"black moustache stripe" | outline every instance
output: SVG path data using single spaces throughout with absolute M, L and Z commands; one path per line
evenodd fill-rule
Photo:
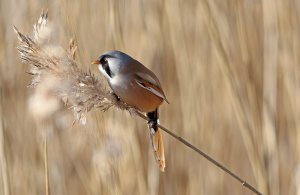
M 111 70 L 110 69 L 108 63 L 104 63 L 106 64 L 102 64 L 102 66 L 105 71 L 109 76 L 110 77 L 112 78 Z

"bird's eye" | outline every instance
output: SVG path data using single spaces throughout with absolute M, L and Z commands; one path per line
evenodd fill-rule
M 105 56 L 101 58 L 100 61 L 101 64 L 107 64 L 108 62 L 106 57 Z

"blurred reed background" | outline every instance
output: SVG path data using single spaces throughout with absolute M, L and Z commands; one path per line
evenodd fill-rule
M 59 44 L 67 46 L 70 37 L 74 37 L 78 45 L 77 58 L 85 70 L 91 69 L 98 77 L 102 77 L 90 63 L 102 52 L 113 49 L 122 50 L 142 62 L 156 73 L 160 80 L 171 104 L 162 106 L 160 110 L 162 124 L 193 143 L 229 168 L 265 194 L 300 194 L 300 58 L 300 2 L 296 0 L 214 0 L 184 1 L 180 0 L 128 1 L 108 0 L 104 1 L 66 0 L 39 1 L 27 0 L 0 0 L 0 81 L 1 93 L 0 116 L 0 195 L 31 194 L 46 194 L 45 180 L 47 176 L 49 187 L 48 194 L 150 194 L 253 194 L 229 176 L 164 133 L 167 166 L 165 173 L 160 173 L 153 156 L 146 125 L 144 121 L 125 112 L 112 109 L 105 113 L 95 109 L 87 115 L 87 125 L 72 124 L 73 117 L 68 110 L 52 111 L 61 106 L 52 95 L 38 88 L 40 96 L 33 95 L 33 89 L 26 87 L 30 82 L 30 75 L 25 74 L 29 67 L 20 63 L 16 52 L 17 39 L 12 27 L 13 23 L 25 34 L 30 32 L 42 9 L 48 7 L 50 20 L 55 28 L 53 35 Z M 45 172 L 44 154 L 47 154 L 48 176 Z M 36 120 L 36 115 L 48 118 L 41 123 Z M 47 137 L 47 151 L 45 152 L 42 141 Z

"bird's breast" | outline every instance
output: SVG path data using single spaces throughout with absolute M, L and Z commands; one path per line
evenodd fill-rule
M 110 85 L 115 94 L 125 102 L 130 105 L 135 107 L 141 111 L 144 112 L 149 112 L 153 111 L 162 103 L 163 99 L 154 94 L 146 89 L 145 89 L 138 85 L 133 77 L 127 76 L 123 77 L 119 76 L 116 76 L 109 81 Z

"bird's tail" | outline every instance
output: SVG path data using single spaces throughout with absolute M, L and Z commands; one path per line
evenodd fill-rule
M 165 158 L 164 151 L 163 138 L 160 130 L 157 125 L 158 123 L 158 110 L 156 109 L 155 111 L 148 113 L 147 114 L 147 115 L 149 119 L 148 125 L 150 132 L 150 138 L 152 145 L 154 153 L 154 155 L 159 165 L 160 170 L 163 172 L 164 172 L 165 166 Z

